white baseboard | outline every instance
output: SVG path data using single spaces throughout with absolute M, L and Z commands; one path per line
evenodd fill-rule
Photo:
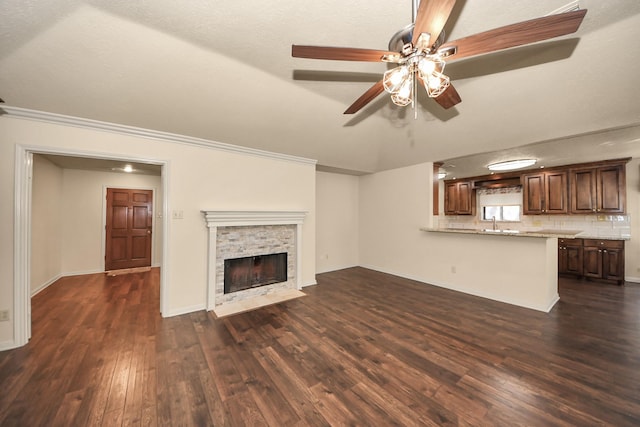
M 101 269 L 97 269 L 99 270 L 89 270 L 70 272 L 66 272 L 61 274 L 61 277 L 75 276 L 84 275 L 96 274 L 101 273 L 105 273 L 105 271 Z
M 192 306 L 179 308 L 170 310 L 167 313 L 163 312 L 162 315 L 164 318 L 177 316 L 191 313 L 207 309 L 205 304 L 198 304 Z
M 640 277 L 625 277 L 625 281 L 627 282 L 640 283 Z
M 58 274 L 46 282 L 37 287 L 36 289 L 31 291 L 31 297 L 33 297 L 42 291 L 55 282 L 63 276 L 62 274 Z
M 8 341 L 4 341 L 0 342 L 0 351 L 5 351 L 17 348 L 22 346 L 20 346 L 16 345 L 15 341 L 12 340 Z
M 317 281 L 313 280 L 315 281 L 305 283 L 303 284 L 302 285 L 303 288 L 309 286 L 317 285 Z

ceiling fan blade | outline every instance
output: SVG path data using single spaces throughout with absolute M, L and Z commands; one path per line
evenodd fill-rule
M 369 103 L 380 94 L 384 91 L 383 81 L 381 79 L 371 87 L 349 107 L 343 114 L 354 114 L 365 106 Z
M 448 109 L 452 107 L 461 102 L 461 98 L 454 86 L 450 84 L 444 92 L 434 99 L 437 103 L 441 105 L 444 109 Z
M 430 38 L 427 46 L 431 46 L 435 43 L 443 29 L 455 4 L 456 0 L 421 0 L 416 17 L 412 38 L 412 42 L 415 47 L 419 38 L 422 33 L 430 33 Z
M 383 61 L 388 62 L 398 62 L 401 57 L 399 53 L 391 51 L 353 48 L 317 46 L 292 45 L 292 56 L 294 57 L 315 59 L 334 60 L 359 61 L 379 62 Z
M 442 44 L 438 51 L 456 47 L 456 52 L 443 58 L 447 61 L 460 59 L 471 56 L 483 54 L 544 40 L 572 33 L 578 29 L 587 11 L 586 9 L 543 17 L 505 26 Z

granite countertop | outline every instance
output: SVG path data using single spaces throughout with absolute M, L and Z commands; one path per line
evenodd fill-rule
M 434 232 L 468 234 L 493 235 L 517 237 L 560 238 L 582 238 L 591 239 L 614 240 L 630 240 L 630 236 L 597 236 L 589 235 L 580 230 L 545 229 L 535 230 L 500 229 L 496 230 L 490 229 L 447 228 L 435 228 L 423 227 L 421 231 Z

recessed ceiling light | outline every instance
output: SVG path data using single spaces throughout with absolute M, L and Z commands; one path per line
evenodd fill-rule
M 519 159 L 517 160 L 513 160 L 501 162 L 494 163 L 487 166 L 489 170 L 502 171 L 518 169 L 534 165 L 537 160 L 533 159 Z

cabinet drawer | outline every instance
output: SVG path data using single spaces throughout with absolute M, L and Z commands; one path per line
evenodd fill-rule
M 558 241 L 559 246 L 564 246 L 579 247 L 583 246 L 583 239 L 577 238 L 571 239 L 563 238 L 559 238 Z
M 615 240 L 593 239 L 584 239 L 584 247 L 595 247 L 611 249 L 624 249 L 624 240 Z

